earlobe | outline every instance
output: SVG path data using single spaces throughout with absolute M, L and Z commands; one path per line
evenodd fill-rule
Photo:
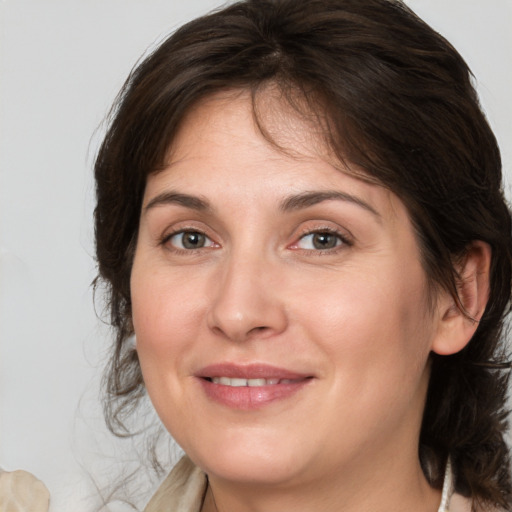
M 490 287 L 489 279 L 491 256 L 491 248 L 487 243 L 480 241 L 474 241 L 468 246 L 467 251 L 459 269 L 460 278 L 457 287 L 461 308 L 446 290 L 438 298 L 438 328 L 432 344 L 432 351 L 441 355 L 449 355 L 457 353 L 468 344 L 476 330 L 480 319 L 483 314 L 488 300 Z

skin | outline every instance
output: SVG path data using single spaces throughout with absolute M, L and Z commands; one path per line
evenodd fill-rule
M 138 352 L 147 390 L 164 425 L 195 463 L 209 475 L 210 488 L 202 510 L 272 512 L 339 511 L 342 502 L 344 511 L 437 511 L 441 494 L 429 487 L 419 465 L 417 444 L 429 375 L 429 353 L 452 353 L 466 344 L 475 326 L 461 317 L 449 296 L 440 292 L 433 308 L 428 306 L 428 287 L 418 245 L 406 208 L 397 196 L 380 186 L 357 179 L 332 158 L 310 127 L 269 93 L 261 115 L 272 136 L 286 151 L 280 151 L 263 138 L 253 120 L 249 94 L 232 92 L 216 95 L 200 103 L 186 116 L 163 171 L 148 176 L 131 279 L 133 317 Z M 256 409 L 240 410 L 208 398 L 196 374 L 205 366 L 225 362 L 241 365 L 265 363 L 312 377 L 307 384 L 291 396 Z M 468 279 L 469 292 L 475 314 L 485 306 L 485 291 L 476 279 Z M 340 196 L 305 204 L 289 198 L 314 191 L 336 193 Z M 477 244 L 474 259 L 470 254 L 470 269 L 482 273 L 489 254 Z M 196 248 L 185 248 L 183 231 L 205 234 Z M 177 193 L 198 199 L 209 208 L 199 208 L 197 202 L 175 198 Z M 319 237 L 331 248 L 318 248 Z

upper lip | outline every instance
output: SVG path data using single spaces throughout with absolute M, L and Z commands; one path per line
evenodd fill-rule
M 287 379 L 294 380 L 312 377 L 309 374 L 301 373 L 270 365 L 264 364 L 245 364 L 223 363 L 219 363 L 206 366 L 196 373 L 197 377 L 203 378 L 226 377 L 231 378 L 254 379 Z

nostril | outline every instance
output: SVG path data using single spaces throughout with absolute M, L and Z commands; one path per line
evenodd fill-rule
M 264 326 L 253 327 L 249 332 L 249 334 L 255 332 L 259 332 L 264 331 L 268 329 L 268 327 Z

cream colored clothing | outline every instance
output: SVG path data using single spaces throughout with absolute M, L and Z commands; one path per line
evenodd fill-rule
M 8 472 L 0 470 L 0 512 L 47 512 L 49 507 L 50 497 L 48 490 L 42 482 L 29 472 L 22 470 Z
M 200 512 L 207 486 L 207 480 L 206 475 L 185 455 L 176 465 L 168 476 L 163 482 L 144 510 L 144 512 Z
M 207 479 L 205 474 L 191 462 L 188 457 L 183 457 L 174 468 L 167 478 L 163 482 L 144 510 L 144 512 L 200 512 L 207 487 Z M 452 493 L 448 481 L 447 490 L 447 497 L 448 507 L 441 506 L 438 512 L 471 512 L 471 506 L 470 501 L 458 495 Z

